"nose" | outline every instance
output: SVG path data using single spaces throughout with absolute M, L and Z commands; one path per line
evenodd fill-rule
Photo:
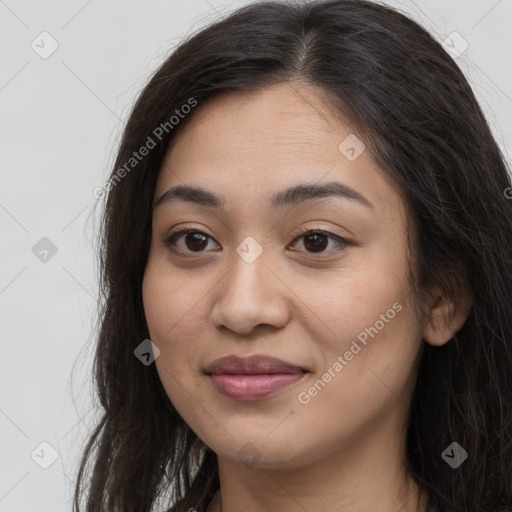
M 291 315 L 290 307 L 293 294 L 277 273 L 271 269 L 265 251 L 250 264 L 235 252 L 233 265 L 215 289 L 216 294 L 211 314 L 212 324 L 218 329 L 231 331 L 240 335 L 248 336 L 255 333 L 256 328 L 261 329 L 263 325 L 278 329 L 282 328 L 290 321 Z

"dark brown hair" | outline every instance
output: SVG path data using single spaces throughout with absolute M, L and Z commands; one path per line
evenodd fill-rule
M 397 182 L 413 215 L 418 290 L 434 284 L 451 293 L 454 280 L 468 284 L 474 302 L 464 327 L 442 348 L 424 343 L 417 382 L 411 405 L 407 439 L 408 471 L 431 495 L 430 505 L 440 512 L 493 512 L 502 508 L 512 509 L 512 257 L 512 202 L 503 192 L 512 185 L 505 161 L 471 89 L 461 70 L 438 42 L 415 22 L 391 8 L 364 0 L 334 0 L 303 3 L 259 2 L 246 6 L 193 35 L 177 47 L 151 78 L 137 100 L 124 131 L 111 177 L 152 137 L 155 147 L 107 191 L 101 235 L 101 315 L 93 373 L 103 414 L 84 451 L 75 488 L 74 511 L 150 511 L 158 497 L 167 496 L 173 511 L 205 510 L 219 485 L 216 455 L 187 427 L 165 393 L 154 364 L 145 367 L 134 355 L 134 349 L 149 336 L 142 301 L 142 281 L 151 241 L 152 205 L 158 174 L 171 139 L 187 124 L 193 112 L 171 127 L 170 117 L 193 98 L 198 108 L 214 96 L 236 91 L 256 91 L 275 84 L 297 80 L 321 89 L 336 111 L 352 121 L 377 163 Z M 467 460 L 454 470 L 441 458 L 441 452 L 455 440 L 470 454 Z M 155 129 L 164 124 L 168 128 L 155 137 Z

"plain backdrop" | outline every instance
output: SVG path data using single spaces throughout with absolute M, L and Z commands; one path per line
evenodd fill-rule
M 71 510 L 71 498 L 79 454 L 96 418 L 93 407 L 91 379 L 97 288 L 97 268 L 94 243 L 97 222 L 92 214 L 96 201 L 92 191 L 104 183 L 112 165 L 121 129 L 135 98 L 151 74 L 183 36 L 215 20 L 231 10 L 251 2 L 210 0 L 162 1 L 80 0 L 52 1 L 0 0 L 0 144 L 0 228 L 0 318 L 1 332 L 0 385 L 0 512 L 62 512 Z M 512 0 L 421 0 L 388 3 L 411 15 L 441 41 L 455 30 L 467 43 L 467 48 L 456 60 L 468 78 L 501 147 L 510 162 L 512 125 Z

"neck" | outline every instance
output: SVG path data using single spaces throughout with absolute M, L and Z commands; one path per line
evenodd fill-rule
M 381 512 L 426 512 L 428 496 L 406 471 L 405 449 L 399 449 L 403 444 L 403 436 L 393 433 L 386 440 L 369 432 L 367 436 L 359 436 L 358 440 L 353 439 L 337 450 L 306 465 L 283 469 L 281 464 L 277 467 L 248 467 L 231 458 L 218 457 L 219 466 L 220 490 L 207 512 L 275 512 L 294 509 L 312 512 L 365 512 L 372 509 Z
M 402 511 L 413 512 L 427 512 L 429 496 L 427 492 L 414 483 L 410 483 L 408 495 L 402 494 L 402 504 L 391 508 L 379 509 L 378 510 L 394 512 Z M 227 512 L 243 510 L 251 512 L 277 510 L 283 510 L 280 505 L 270 509 L 265 505 L 261 505 L 254 509 L 255 504 L 252 509 L 243 507 L 240 499 L 228 499 L 228 505 L 224 506 L 222 500 L 222 493 L 219 489 L 215 495 L 206 512 Z M 341 504 L 333 509 L 337 512 L 366 512 L 368 509 L 366 505 L 346 505 Z M 288 495 L 288 499 L 284 499 L 282 503 L 288 503 L 295 502 L 296 506 L 301 508 L 310 512 L 311 508 L 307 508 L 292 495 Z M 325 511 L 323 504 L 319 510 Z M 372 510 L 378 509 L 372 505 Z M 317 510 L 316 507 L 313 512 Z

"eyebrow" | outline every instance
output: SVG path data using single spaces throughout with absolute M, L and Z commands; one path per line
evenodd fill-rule
M 295 206 L 304 202 L 316 199 L 330 197 L 336 197 L 350 200 L 361 204 L 369 208 L 373 209 L 372 203 L 353 188 L 340 182 L 332 181 L 320 184 L 314 183 L 297 185 L 279 192 L 272 196 L 269 202 L 270 207 L 275 209 L 279 208 Z M 222 196 L 218 196 L 204 188 L 186 185 L 180 185 L 171 188 L 162 194 L 154 204 L 153 208 L 155 209 L 160 206 L 167 205 L 176 201 L 184 201 L 193 203 L 202 206 L 221 210 L 225 210 L 226 206 L 226 199 Z

